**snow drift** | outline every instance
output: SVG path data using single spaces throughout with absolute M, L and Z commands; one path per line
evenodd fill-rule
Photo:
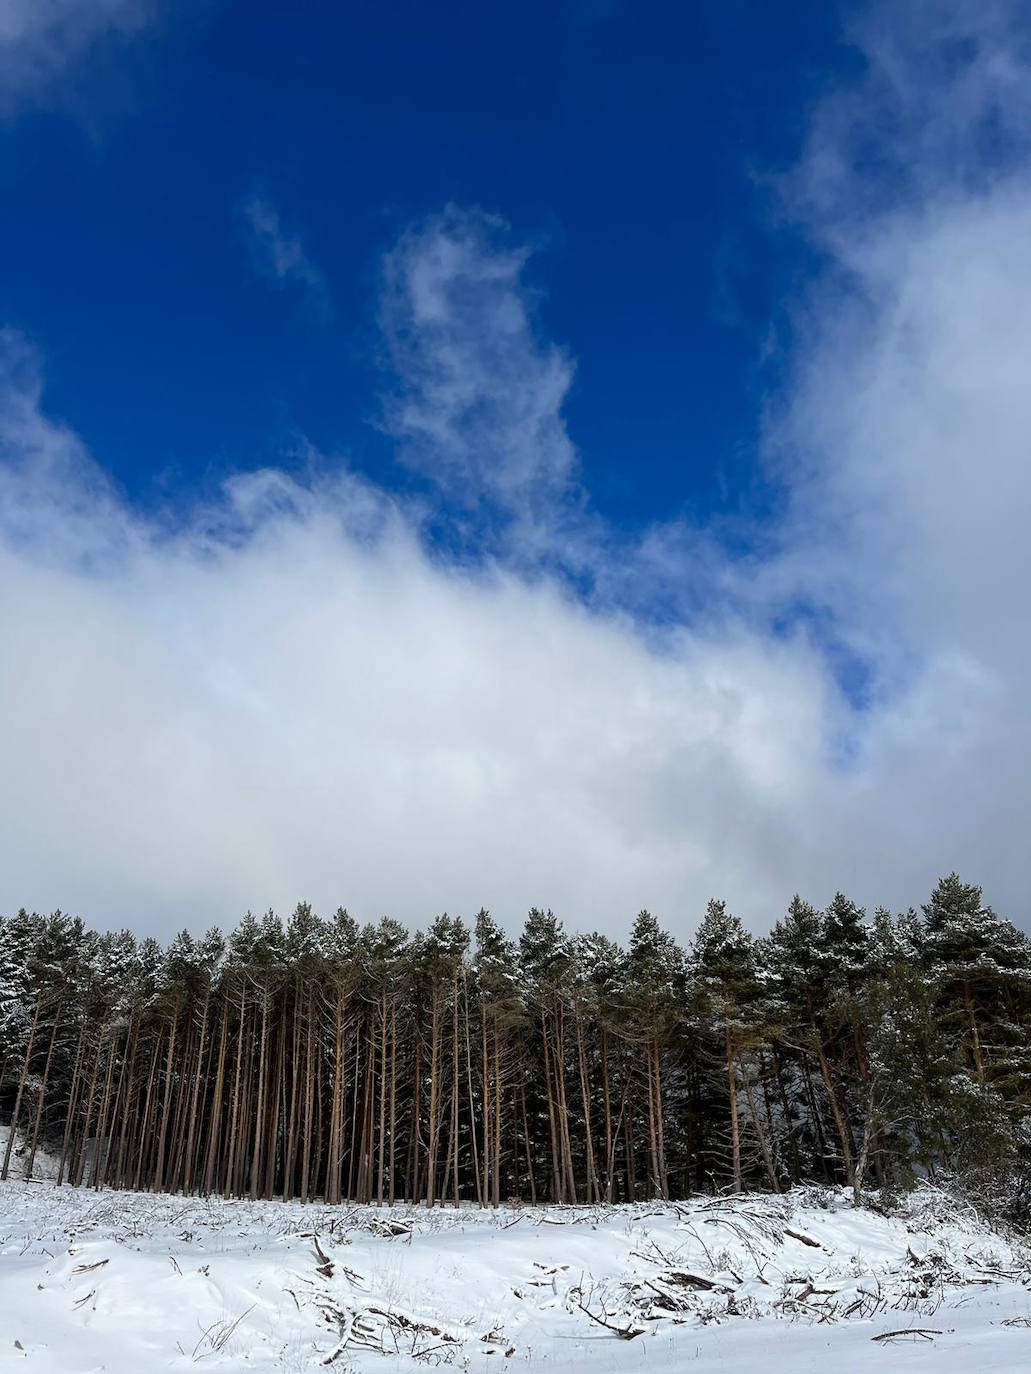
M 757 1195 L 606 1208 L 435 1209 L 308 1206 L 57 1188 L 47 1182 L 9 1182 L 0 1188 L 0 1368 L 77 1373 L 137 1374 L 152 1370 L 297 1371 L 324 1367 L 402 1370 L 448 1365 L 471 1370 L 535 1367 L 594 1371 L 825 1370 L 830 1359 L 842 1370 L 895 1369 L 1017 1371 L 1031 1362 L 1031 1253 L 1019 1237 L 1002 1234 L 942 1193 L 924 1188 L 892 1215 L 852 1209 L 843 1192 L 808 1189 L 780 1197 Z

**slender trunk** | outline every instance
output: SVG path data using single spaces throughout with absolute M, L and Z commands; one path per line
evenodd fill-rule
M 126 1185 L 128 1160 L 139 1104 L 139 1086 L 136 1073 L 140 1034 L 140 1017 L 135 1011 L 131 1014 L 127 1039 L 127 1061 L 125 1079 L 125 1100 L 121 1115 L 118 1152 L 112 1179 L 114 1186 L 121 1188 Z
M 568 1106 L 566 1088 L 566 1053 L 564 1009 L 560 1003 L 557 1021 L 557 1033 L 556 1056 L 558 1072 L 558 1109 L 563 1167 L 568 1200 L 575 1205 L 577 1201 L 577 1192 L 573 1165 L 570 1130 L 570 1117 Z
M 341 1199 L 341 1148 L 343 1101 L 343 1086 L 344 1014 L 342 990 L 338 985 L 334 1011 L 334 1045 L 330 1116 L 329 1149 L 327 1164 L 326 1202 L 330 1204 L 337 1204 Z
M 204 1195 L 210 1195 L 215 1187 L 220 1141 L 220 1129 L 223 1116 L 223 1099 L 226 1057 L 228 1037 L 229 1001 L 228 995 L 224 994 L 220 1020 L 218 1057 L 210 1108 L 208 1140 L 203 1187 Z
M 847 1124 L 819 1030 L 814 1016 L 811 1020 L 814 1045 L 818 1063 L 839 1139 L 847 1183 L 851 1185 L 854 1173 L 854 1160 L 851 1133 Z
M 756 1108 L 751 1077 L 746 1064 L 742 1064 L 742 1078 L 749 1112 L 759 1145 L 760 1151 L 772 1191 L 776 1194 L 780 1192 L 773 1159 L 772 1149 L 765 1125 Z
M 96 1143 L 89 1182 L 95 1189 L 99 1190 L 106 1170 L 110 1148 L 108 1115 L 111 1098 L 111 1088 L 118 1036 L 113 1029 L 110 1039 L 107 1067 L 101 1099 L 97 1130 Z
M 605 1179 L 605 1203 L 612 1204 L 614 1191 L 614 1163 L 615 1151 L 612 1122 L 611 1099 L 608 1054 L 608 1032 L 603 1024 L 601 1030 L 601 1068 L 605 1137 L 606 1174 Z
M 64 1134 L 56 1184 L 61 1185 L 64 1179 L 77 1103 L 78 1090 L 80 1079 L 82 1060 L 86 1038 L 86 1023 L 82 1022 L 74 1060 L 67 1107 Z
M 196 1131 L 199 1094 L 203 1064 L 203 1053 L 207 1023 L 210 995 L 208 990 L 204 996 L 198 1040 L 198 1051 L 196 1057 L 196 1065 L 191 1092 L 188 1127 L 182 1177 L 183 1192 L 189 1194 L 191 1190 L 193 1167 L 193 1150 Z
M 489 1204 L 491 1198 L 490 1175 L 492 1157 L 492 1110 L 488 1042 L 488 1013 L 487 1006 L 481 994 L 480 1003 L 481 1102 L 483 1122 L 483 1151 L 482 1178 L 479 1190 L 481 1198 Z
M 173 1074 L 174 1056 L 178 1026 L 179 1008 L 178 997 L 173 1003 L 171 1015 L 165 1071 L 165 1081 L 160 1125 L 158 1139 L 157 1159 L 154 1172 L 153 1191 L 160 1192 L 163 1187 L 168 1124 L 174 1078 Z
M 395 1154 L 397 1107 L 396 1059 L 397 1049 L 397 1005 L 395 997 L 391 1003 L 390 1037 L 391 1041 L 389 1105 L 389 1154 L 388 1163 L 389 1185 L 389 1205 L 394 1206 L 396 1191 Z
M 503 1085 L 501 1065 L 501 1055 L 498 1020 L 495 1014 L 493 1039 L 494 1057 L 494 1113 L 492 1179 L 493 1201 L 495 1208 L 501 1205 L 501 1156 L 502 1134 L 502 1089 Z
M 240 987 L 240 1010 L 232 1091 L 231 1092 L 227 1157 L 223 1184 L 226 1195 L 232 1195 L 237 1191 L 236 1185 L 238 1137 L 244 1056 L 244 1046 L 246 1023 L 246 986 L 241 982 Z
M 963 1002 L 969 1025 L 971 1041 L 971 1047 L 975 1070 L 979 1083 L 984 1084 L 986 1079 L 985 1063 L 977 1021 L 975 1005 L 971 987 L 969 982 L 963 982 Z
M 42 989 L 39 989 L 37 996 L 22 1068 L 11 1118 L 2 1167 L 0 1171 L 0 1180 L 7 1180 L 10 1163 L 15 1143 L 21 1106 L 35 1044 L 36 1033 L 43 1001 Z
M 380 1083 L 379 1102 L 377 1180 L 376 1199 L 379 1206 L 383 1205 L 385 1194 L 385 1180 L 387 1104 L 388 1027 L 389 1023 L 386 986 L 380 992 L 379 1008 L 380 1058 Z
M 669 1195 L 665 1142 L 664 1093 L 662 1074 L 662 1064 L 658 1029 L 657 1025 L 653 1032 L 653 1042 L 656 1118 L 657 1153 L 660 1194 L 663 1199 L 668 1199 Z
M 600 1196 L 595 1161 L 591 1114 L 591 1095 L 583 1028 L 583 1020 L 580 1007 L 576 1006 L 574 1010 L 574 1020 L 578 1067 L 585 1128 L 585 1155 L 586 1183 L 585 1200 L 588 1204 L 595 1200 L 600 1201 Z
M 24 1177 L 30 1179 L 36 1156 L 44 1102 L 60 1020 L 62 1004 L 59 1000 L 54 1015 L 54 1023 L 50 1039 L 37 1101 L 29 1155 L 26 1163 Z
M 521 1116 L 522 1116 L 523 1135 L 532 1205 L 537 1205 L 537 1192 L 534 1163 L 529 1130 L 525 1086 L 525 1072 L 520 1068 L 520 1075 Z
M 734 1191 L 738 1193 L 742 1191 L 741 1147 L 737 1094 L 737 1074 L 732 1035 L 729 1022 L 725 1022 L 725 1048 L 731 1128 L 732 1171 Z
M 427 1154 L 427 1173 L 426 1206 L 434 1207 L 436 1176 L 438 1140 L 439 1054 L 440 1031 L 439 1024 L 439 995 L 436 985 L 433 986 L 431 1006 L 430 1085 Z
M 142 1107 L 138 1107 L 135 1118 L 133 1137 L 130 1143 L 127 1164 L 132 1170 L 132 1190 L 140 1191 L 143 1169 L 145 1144 L 149 1136 L 150 1108 L 160 1046 L 159 1042 L 150 1048 L 150 1056 Z M 87 1104 L 92 1097 L 92 1082 L 88 1094 Z M 82 1134 L 88 1134 L 88 1125 Z
M 560 1168 L 560 1151 L 558 1126 L 549 1049 L 548 1019 L 542 1007 L 541 1014 L 541 1024 L 543 1051 L 543 1067 L 548 1109 L 549 1131 L 549 1138 L 551 1150 L 552 1182 L 551 1195 L 553 1201 L 560 1204 L 565 1201 L 562 1172 Z
M 259 1197 L 259 1182 L 262 1172 L 263 1153 L 265 1128 L 266 1058 L 268 1027 L 268 1013 L 270 989 L 267 977 L 263 983 L 259 1037 L 259 1055 L 257 1075 L 257 1088 L 250 1170 L 249 1193 L 252 1198 Z
M 458 976 L 456 971 L 452 988 L 452 1057 L 451 1076 L 452 1082 L 450 1138 L 449 1153 L 452 1166 L 452 1181 L 453 1201 L 456 1209 L 460 1203 L 459 1186 L 459 1105 L 460 1084 Z

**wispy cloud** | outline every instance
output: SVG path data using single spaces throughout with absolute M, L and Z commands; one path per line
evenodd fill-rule
M 323 274 L 312 262 L 299 235 L 285 226 L 275 205 L 263 194 L 254 194 L 243 204 L 242 211 L 247 227 L 253 262 L 257 273 L 277 284 L 292 285 L 302 290 L 307 300 L 323 312 L 328 311 L 330 298 L 327 283 Z
M 0 7 L 0 113 L 8 113 L 25 103 L 34 103 L 49 97 L 66 71 L 88 55 L 97 43 L 109 38 L 130 36 L 145 28 L 157 15 L 160 0 L 4 0 Z
M 470 509 L 485 505 L 519 525 L 519 537 L 548 523 L 557 502 L 569 501 L 578 459 L 561 411 L 574 375 L 569 353 L 545 337 L 536 319 L 536 296 L 524 279 L 529 249 L 512 241 L 507 226 L 499 218 L 453 206 L 409 230 L 385 259 L 381 313 L 388 367 L 395 381 L 385 400 L 384 425 L 397 441 L 400 458 L 432 480 L 452 500 Z

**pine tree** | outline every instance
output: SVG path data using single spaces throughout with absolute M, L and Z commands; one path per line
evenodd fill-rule
M 763 996 L 762 975 L 755 943 L 738 918 L 727 911 L 724 901 L 711 899 L 694 938 L 691 955 L 691 996 L 695 1018 L 716 1045 L 726 1088 L 729 1119 L 731 1176 L 734 1192 L 743 1190 L 743 1162 L 742 1097 L 770 1186 L 778 1190 L 770 1122 L 764 1119 L 750 1061 L 751 1052 L 764 1042 L 766 1034 L 766 1009 Z
M 826 917 L 798 895 L 791 900 L 786 916 L 776 923 L 768 941 L 770 968 L 776 978 L 782 1003 L 782 1016 L 787 1044 L 794 1045 L 798 1058 L 798 1066 L 818 1151 L 825 1160 L 831 1151 L 828 1127 L 818 1101 L 811 1070 L 814 1060 L 826 1108 L 830 1116 L 845 1181 L 852 1187 L 855 1170 L 855 1147 L 842 1072 L 835 1053 L 840 1024 L 834 974 L 848 965 L 838 961 L 828 942 Z M 836 920 L 844 919 L 840 909 Z
M 513 1160 L 513 1172 L 519 1174 L 518 1154 L 514 1146 L 505 1151 L 506 1124 L 511 1137 L 517 1133 L 518 1112 L 512 1091 L 517 1052 L 512 1040 L 525 1026 L 525 1010 L 519 978 L 516 949 L 486 909 L 478 911 L 474 928 L 475 950 L 472 972 L 478 1003 L 480 1039 L 480 1095 L 482 1119 L 480 1197 L 483 1203 L 498 1207 L 502 1199 L 502 1166 L 507 1153 Z M 524 1137 L 528 1181 L 532 1187 L 533 1175 L 529 1141 Z
M 955 872 L 940 881 L 924 908 L 923 954 L 938 985 L 949 1021 L 956 1026 L 957 1041 L 978 1083 L 986 1084 L 992 1075 L 993 1035 L 1005 1019 L 1005 1010 L 1026 999 L 1031 983 L 1031 961 L 1026 938 L 982 903 L 982 888 L 963 883 Z M 1003 1039 L 1010 1034 L 1003 1028 Z
M 675 942 L 648 911 L 640 911 L 632 928 L 623 981 L 624 1019 L 622 1032 L 639 1046 L 645 1060 L 646 1108 L 650 1193 L 664 1199 L 670 1193 L 666 1147 L 665 1062 L 672 1039 L 682 1018 L 685 993 L 685 970 L 682 954 Z

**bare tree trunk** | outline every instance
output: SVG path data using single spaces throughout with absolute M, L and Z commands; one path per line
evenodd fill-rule
M 268 1031 L 269 983 L 266 977 L 262 987 L 261 1015 L 259 1033 L 259 1054 L 257 1076 L 257 1090 L 251 1158 L 249 1191 L 252 1198 L 259 1197 L 259 1180 L 262 1174 L 263 1150 L 265 1145 L 266 1113 L 266 1056 Z
M 452 1168 L 452 1181 L 453 1201 L 456 1209 L 459 1205 L 459 1105 L 460 1083 L 458 977 L 456 970 L 452 988 L 452 1055 L 451 1078 L 452 1082 L 449 1157 Z
M 573 1165 L 566 1085 L 566 1054 L 564 1012 L 560 1002 L 557 1020 L 557 1030 L 556 1057 L 558 1072 L 558 1110 L 563 1168 L 568 1199 L 575 1205 L 577 1201 L 577 1192 Z
M 440 1032 L 439 1023 L 439 993 L 435 983 L 431 995 L 430 1090 L 427 1153 L 427 1176 L 426 1205 L 433 1208 L 436 1198 L 436 1181 L 438 1138 L 439 1060 Z
M 584 1038 L 582 1012 L 577 1005 L 574 1009 L 574 1022 L 581 1095 L 583 1106 L 585 1129 L 586 1202 L 600 1201 L 600 1190 L 598 1182 L 595 1160 L 591 1115 L 591 1095 Z
M 17 1090 L 14 1107 L 12 1113 L 2 1167 L 0 1171 L 0 1180 L 7 1180 L 10 1162 L 14 1147 L 22 1100 L 35 1044 L 36 1033 L 43 1001 L 42 988 L 37 993 L 36 1002 Z
M 483 1136 L 482 1177 L 480 1189 L 480 1197 L 488 1206 L 491 1200 L 491 1168 L 493 1156 L 492 1133 L 492 1113 L 493 1109 L 490 1079 L 490 1061 L 488 1043 L 488 1009 L 481 993 L 480 1004 L 480 1022 L 481 1098 L 483 1125 Z
M 126 1187 L 129 1168 L 131 1164 L 131 1150 L 140 1103 L 140 1090 L 136 1069 L 138 1057 L 141 1023 L 140 1015 L 134 1011 L 131 1016 L 128 1034 L 125 1102 L 119 1134 L 118 1154 L 112 1181 L 117 1188 Z
M 811 1023 L 814 1037 L 814 1045 L 821 1074 L 839 1139 L 847 1183 L 851 1186 L 854 1176 L 854 1161 L 851 1134 L 844 1117 L 837 1090 L 825 1052 L 819 1031 L 813 1018 Z
M 385 1195 L 385 1179 L 387 1104 L 388 1024 L 389 1026 L 386 985 L 381 990 L 379 1003 L 380 1063 L 380 1083 L 379 1102 L 377 1180 L 376 1199 L 379 1206 L 383 1206 Z
M 395 996 L 391 1003 L 391 1019 L 390 1034 L 391 1040 L 389 1106 L 389 1205 L 394 1206 L 396 1192 L 395 1153 L 397 1110 L 397 1068 L 396 1064 L 397 1046 L 397 1004 Z
M 781 1191 L 777 1180 L 771 1145 L 765 1127 L 756 1109 L 751 1078 L 746 1065 L 742 1065 L 742 1076 L 748 1108 L 757 1137 L 765 1169 L 773 1192 L 777 1194 Z
M 109 1046 L 107 1067 L 98 1118 L 96 1144 L 89 1183 L 99 1191 L 108 1160 L 109 1146 L 109 1133 L 108 1116 L 111 1094 L 111 1088 L 118 1036 L 116 1031 L 112 1029 Z
M 741 1147 L 737 1094 L 737 1072 L 729 1020 L 725 1025 L 725 1047 L 731 1127 L 732 1172 L 734 1191 L 740 1193 L 742 1189 Z
M 541 1012 L 542 1038 L 544 1053 L 544 1076 L 547 1095 L 552 1171 L 552 1200 L 560 1204 L 566 1202 L 564 1169 L 556 1103 L 557 1085 L 557 1071 L 553 1071 L 552 1064 L 554 1056 L 551 1046 L 547 1019 L 543 1008 Z
M 501 1205 L 501 1169 L 503 1080 L 502 1075 L 498 1020 L 495 1015 L 493 1040 L 494 1056 L 494 1115 L 492 1177 L 493 1201 L 495 1208 Z
M 210 998 L 210 989 L 205 993 L 198 1039 L 198 1048 L 191 1092 L 188 1127 L 183 1166 L 182 1183 L 184 1193 L 189 1194 L 191 1190 L 193 1169 L 193 1153 L 196 1131 L 199 1093 L 201 1082 L 204 1056 L 203 1054 Z
M 164 1173 L 168 1125 L 174 1079 L 173 1075 L 174 1057 L 177 1036 L 180 1005 L 178 997 L 174 1000 L 171 1016 L 165 1072 L 165 1082 L 160 1126 L 158 1140 L 158 1150 L 153 1183 L 153 1191 L 161 1192 L 164 1184 Z
M 484 1191 L 480 1174 L 472 1068 L 471 1035 L 467 979 L 463 971 L 463 1005 L 465 1032 L 464 1037 L 465 1043 L 466 1077 L 472 1163 L 472 1170 L 478 1206 L 484 1207 Z M 487 1142 L 484 1138 L 484 1155 L 486 1163 Z
M 532 1205 L 537 1205 L 537 1193 L 535 1172 L 528 1121 L 525 1086 L 525 1072 L 521 1067 L 520 1072 L 520 1088 L 522 1115 L 523 1135 Z
M 26 1163 L 24 1175 L 26 1179 L 30 1179 L 35 1160 L 45 1098 L 63 1004 L 59 1000 L 54 1015 L 54 1023 L 50 1039 L 37 1102 L 29 1155 Z
M 157 1042 L 152 1046 L 143 1108 L 137 1119 L 136 1130 L 134 1171 L 132 1188 L 139 1192 L 143 1175 L 145 1148 L 147 1143 L 150 1123 L 150 1112 L 153 1090 L 160 1050 L 160 1029 Z M 91 1080 L 87 1105 L 87 1121 L 82 1135 L 88 1136 L 89 1113 L 93 1092 L 93 1084 Z M 94 1079 L 96 1071 L 94 1067 Z
M 344 1056 L 344 1023 L 342 990 L 338 985 L 334 1009 L 334 1040 L 333 1073 L 331 1096 L 329 1147 L 327 1166 L 326 1201 L 331 1204 L 339 1203 L 341 1196 L 342 1136 Z
M 986 1080 L 986 1073 L 984 1056 L 978 1027 L 974 1000 L 969 982 L 963 982 L 963 1002 L 970 1030 L 972 1054 L 976 1073 L 979 1083 L 984 1084 Z
M 240 1108 L 240 1101 L 243 1090 L 242 1086 L 246 1021 L 246 989 L 241 980 L 240 991 L 240 1012 L 233 1083 L 231 1094 L 228 1145 L 224 1182 L 224 1191 L 228 1196 L 236 1193 L 237 1155 Z
M 608 1053 L 608 1031 L 603 1023 L 601 1029 L 601 1068 L 605 1137 L 606 1176 L 605 1181 L 605 1202 L 611 1205 L 614 1195 L 614 1170 L 615 1148 L 613 1135 Z
M 74 1119 L 77 1108 L 77 1100 L 82 1061 L 86 1037 L 86 1023 L 82 1022 L 74 1060 L 67 1107 L 64 1134 L 57 1178 L 57 1185 L 63 1184 L 70 1145 Z
M 661 1056 L 658 1030 L 656 1026 L 653 1032 L 652 1046 L 654 1061 L 657 1151 L 660 1194 L 662 1198 L 669 1199 L 669 1188 L 665 1144 L 664 1095 Z
M 220 1130 L 222 1120 L 225 1066 L 228 1037 L 229 996 L 223 993 L 220 1023 L 218 1057 L 210 1109 L 207 1150 L 203 1188 L 205 1195 L 210 1195 L 215 1187 L 217 1165 L 219 1160 Z

